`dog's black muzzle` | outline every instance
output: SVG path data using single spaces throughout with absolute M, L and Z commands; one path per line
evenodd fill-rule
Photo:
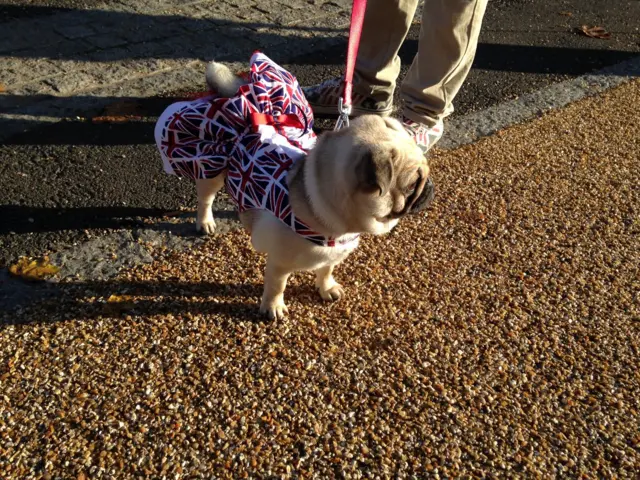
M 424 188 L 417 200 L 415 201 L 410 210 L 410 213 L 418 212 L 423 210 L 431 204 L 434 198 L 435 194 L 435 186 L 431 178 L 428 178 Z

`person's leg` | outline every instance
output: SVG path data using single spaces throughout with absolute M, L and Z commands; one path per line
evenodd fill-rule
M 483 17 L 487 4 L 487 0 L 425 0 L 419 42 L 418 52 L 402 85 L 401 90 L 405 105 L 403 114 L 408 120 L 431 127 L 441 124 L 441 120 L 453 112 L 452 102 L 467 76 L 475 55 Z
M 399 50 L 406 37 L 414 17 L 419 0 L 369 0 L 365 14 L 361 39 L 355 69 L 354 88 L 357 92 L 381 100 L 389 100 L 393 95 L 397 78 L 400 72 L 400 59 L 398 55 Z
M 397 77 L 400 71 L 400 61 L 398 53 L 412 22 L 419 0 L 368 0 L 355 69 L 353 96 L 353 115 L 372 113 L 388 116 L 393 110 L 392 99 Z M 315 113 L 320 114 L 336 114 L 338 102 L 343 93 L 343 78 L 335 78 L 311 87 L 303 88 L 304 92 Z

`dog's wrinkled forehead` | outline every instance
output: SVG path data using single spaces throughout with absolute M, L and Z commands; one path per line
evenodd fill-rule
M 387 128 L 387 129 L 391 131 L 394 137 L 399 137 L 403 138 L 410 139 L 411 137 L 407 131 L 401 123 L 397 120 L 393 118 L 386 117 L 382 118 Z
M 369 137 L 373 140 L 381 141 L 390 140 L 396 137 L 401 136 L 409 138 L 408 134 L 397 120 L 391 118 L 374 115 L 363 115 L 352 120 L 351 125 L 353 129 L 361 135 Z
M 355 135 L 360 137 L 367 143 L 376 144 L 386 142 L 391 142 L 398 146 L 402 151 L 411 156 L 425 157 L 411 136 L 398 120 L 388 117 L 382 117 L 375 115 L 365 115 L 356 118 L 352 121 L 352 125 Z

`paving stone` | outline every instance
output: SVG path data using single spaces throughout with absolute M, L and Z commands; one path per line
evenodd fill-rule
M 235 12 L 230 12 L 231 16 L 244 22 L 254 22 L 262 24 L 267 23 L 272 23 L 275 16 L 279 14 L 279 9 L 270 9 L 267 7 L 258 7 L 254 6 L 250 7 L 246 7 L 241 8 L 237 8 Z
M 350 16 L 351 10 L 351 4 L 342 4 L 335 2 L 324 2 L 320 7 L 320 11 L 327 13 L 331 12 L 332 13 L 336 13 L 338 12 L 345 13 Z
M 350 22 L 350 12 L 341 12 L 335 15 L 321 16 L 294 23 L 289 26 L 299 26 L 300 28 L 297 32 L 304 32 L 305 36 L 322 37 L 333 37 L 338 36 L 343 37 L 348 34 L 348 29 Z
M 125 45 L 129 42 L 127 40 L 121 37 L 117 36 L 113 34 L 101 34 L 90 37 L 86 37 L 86 41 L 98 48 L 109 48 Z
M 224 61 L 248 61 L 253 51 L 261 47 L 259 44 L 249 38 L 243 37 L 235 38 L 232 45 L 231 43 L 214 45 L 203 43 L 193 50 L 199 59 L 207 61 L 215 60 Z
M 94 79 L 94 84 L 92 88 L 97 88 L 114 83 L 118 83 L 128 79 L 143 75 L 147 75 L 152 72 L 147 66 L 141 62 L 129 60 L 117 62 L 100 62 L 92 65 L 90 72 Z
M 110 85 L 92 92 L 93 96 L 110 98 L 123 96 L 136 98 L 153 96 L 164 93 L 168 93 L 177 91 L 187 85 L 193 88 L 194 85 L 205 85 L 204 74 L 204 64 L 200 62 L 191 62 L 187 63 L 181 62 L 181 67 L 173 71 L 156 73 L 145 77 L 137 78 L 127 83 L 127 86 L 119 85 Z
M 77 24 L 79 25 L 74 25 L 58 27 L 54 26 L 54 29 L 59 33 L 68 39 L 74 40 L 75 39 L 82 38 L 90 36 L 95 35 L 97 32 L 89 26 L 84 24 Z
M 26 83 L 31 82 L 41 78 L 61 73 L 62 69 L 58 66 L 56 62 L 43 58 L 26 58 L 4 57 L 0 59 L 0 81 L 9 92 L 14 86 Z
M 188 32 L 201 32 L 210 31 L 217 27 L 205 18 L 191 18 L 181 17 L 176 20 L 176 25 L 180 27 L 183 31 Z
M 51 86 L 56 93 L 63 95 L 69 95 L 73 93 L 90 87 L 93 83 L 95 78 L 91 73 L 82 71 L 72 71 L 65 75 L 57 77 L 50 78 L 46 80 L 46 83 Z
M 196 5 L 192 5 L 178 8 L 175 12 L 194 18 L 217 18 L 222 21 L 226 21 L 226 23 L 232 23 L 232 21 L 225 16 L 226 12 L 231 7 L 221 2 L 215 1 L 213 2 L 204 2 Z
M 10 49 L 4 50 L 14 54 L 26 48 L 31 48 L 43 45 L 51 45 L 60 43 L 66 41 L 65 37 L 54 31 L 50 23 L 44 20 L 22 20 L 16 24 L 11 24 L 8 28 L 8 34 L 16 38 L 9 43 Z M 0 45 L 0 49 L 4 49 L 5 46 Z M 37 31 L 37 35 L 33 34 Z M 25 40 L 27 43 L 25 46 Z
M 160 58 L 165 49 L 164 48 L 160 48 L 158 42 L 142 42 L 140 43 L 132 44 L 127 47 L 127 51 L 131 59 L 135 59 L 148 58 L 148 59 L 155 58 Z
M 168 41 L 162 45 L 154 43 L 152 44 L 142 43 L 129 46 L 128 50 L 130 57 L 135 63 L 151 73 L 160 70 L 164 70 L 170 68 L 179 68 L 190 60 L 186 56 L 182 57 L 174 52 L 168 53 L 170 48 L 172 48 L 171 42 Z
M 59 43 L 65 41 L 64 37 L 52 33 L 50 34 L 46 33 L 39 34 L 35 40 L 32 36 L 27 36 L 24 38 L 15 38 L 9 42 L 5 43 L 0 42 L 0 55 L 17 55 L 22 56 L 25 51 L 38 47 L 60 44 Z
M 88 17 L 90 14 L 88 10 L 73 10 L 48 17 L 49 22 L 56 30 L 61 29 L 74 27 L 75 26 L 88 24 Z
M 308 1 L 309 0 L 290 0 L 288 1 L 278 1 L 281 5 L 287 8 L 298 10 L 309 10 L 310 5 Z
M 48 77 L 29 83 L 19 85 L 11 89 L 10 94 L 5 96 L 5 101 L 0 96 L 0 113 L 11 111 L 19 111 L 17 107 L 22 107 L 26 105 L 31 105 L 47 99 L 51 99 L 57 93 L 47 81 L 55 76 L 48 76 Z
M 11 54 L 15 52 L 32 46 L 33 43 L 30 37 L 26 36 L 21 33 L 12 32 L 7 34 L 0 38 L 0 54 Z
M 195 8 L 194 18 L 204 18 L 215 23 L 217 25 L 222 25 L 237 26 L 239 23 L 235 15 L 236 15 L 239 8 L 220 2 L 213 5 L 200 5 Z
M 34 49 L 27 50 L 20 52 L 20 57 L 45 57 L 54 60 L 67 60 L 71 59 L 80 60 L 86 59 L 86 54 L 91 51 L 95 51 L 96 47 L 87 42 L 85 39 L 66 40 L 56 44 L 40 46 Z
M 143 14 L 147 13 L 161 13 L 169 11 L 177 7 L 182 7 L 193 4 L 202 3 L 199 1 L 179 1 L 163 0 L 161 3 L 156 0 L 127 0 L 121 2 L 126 5 L 128 10 L 131 11 Z
M 130 43 L 150 42 L 157 39 L 166 38 L 166 34 L 162 30 L 162 24 L 154 23 L 153 25 L 149 25 L 130 28 L 122 30 L 119 35 L 126 39 Z
M 97 61 L 84 63 L 83 70 L 69 69 L 68 74 L 49 79 L 45 83 L 51 86 L 57 94 L 67 95 L 75 90 L 90 91 L 97 90 L 111 84 L 120 83 L 129 79 L 152 74 L 160 70 L 170 68 L 177 68 L 178 62 L 169 64 L 157 59 L 132 59 L 127 55 L 116 61 Z M 68 68 L 75 62 L 65 62 L 64 68 Z
M 193 59 L 195 56 L 191 47 L 192 43 L 195 47 L 196 41 L 191 35 L 185 33 L 182 35 L 148 44 L 143 44 L 137 45 L 134 51 L 143 53 L 148 50 L 148 57 L 161 58 L 174 58 Z
M 322 24 L 333 19 L 337 16 L 350 17 L 350 13 L 338 7 L 332 7 L 336 9 L 330 9 L 328 12 L 324 10 L 314 10 L 310 9 L 297 11 L 295 16 L 284 13 L 277 15 L 274 19 L 274 23 L 279 26 L 294 26 L 298 25 L 306 27 L 310 27 L 314 23 Z M 313 22 L 311 21 L 318 18 L 319 22 Z
M 150 17 L 159 24 L 164 25 L 170 24 L 174 22 L 176 17 L 173 10 L 169 11 L 170 10 L 163 10 L 165 11 L 155 13 Z

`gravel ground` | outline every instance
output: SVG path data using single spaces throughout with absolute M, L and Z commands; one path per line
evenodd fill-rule
M 332 305 L 319 303 L 309 275 L 295 275 L 287 291 L 290 319 L 266 323 L 256 315 L 263 264 L 241 231 L 214 238 L 189 253 L 173 254 L 156 250 L 156 262 L 127 272 L 110 284 L 61 285 L 57 298 L 4 317 L 0 345 L 0 468 L 6 478 L 279 478 L 492 477 L 636 478 L 640 461 L 640 330 L 639 285 L 640 80 L 452 152 L 436 152 L 432 162 L 437 182 L 437 200 L 429 214 L 411 219 L 386 238 L 365 238 L 361 247 L 336 273 L 346 287 L 347 299 Z

